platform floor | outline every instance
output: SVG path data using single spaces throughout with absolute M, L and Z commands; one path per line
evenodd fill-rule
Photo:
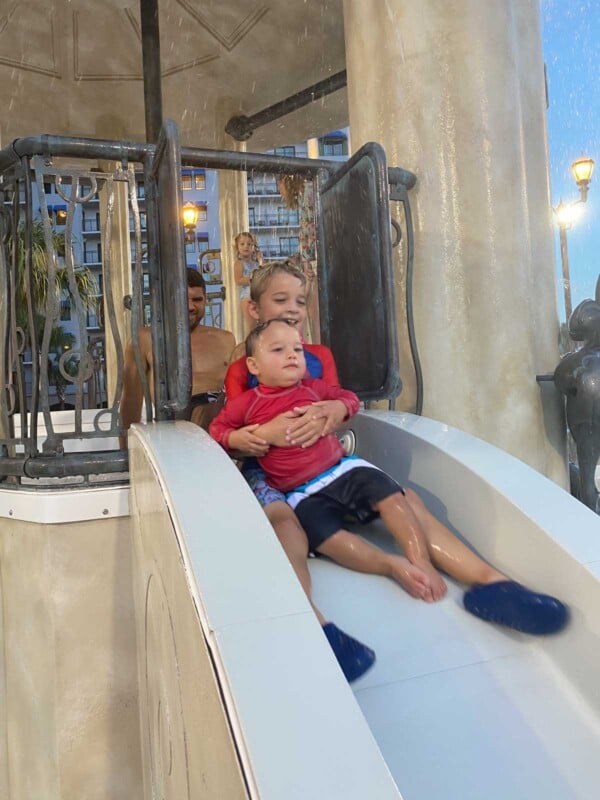
M 411 598 L 389 579 L 356 574 L 320 558 L 310 560 L 315 601 L 326 617 L 376 650 L 377 664 L 353 686 L 356 697 L 405 800 L 589 800 L 598 796 L 600 781 L 600 721 L 534 639 L 480 621 L 463 611 L 461 586 L 449 582 L 448 596 L 440 603 L 428 604 Z M 378 523 L 360 531 L 372 542 L 389 549 L 395 547 Z

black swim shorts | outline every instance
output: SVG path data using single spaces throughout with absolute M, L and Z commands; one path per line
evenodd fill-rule
M 379 515 L 373 509 L 373 505 L 398 492 L 404 493 L 402 487 L 392 478 L 380 470 L 373 467 L 358 466 L 342 475 L 324 488 L 298 503 L 294 510 L 307 534 L 310 550 L 314 552 L 318 547 L 335 533 L 344 527 L 344 517 L 351 516 L 365 525 Z

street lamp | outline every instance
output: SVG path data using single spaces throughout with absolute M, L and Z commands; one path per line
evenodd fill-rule
M 185 231 L 185 241 L 189 243 L 194 241 L 196 226 L 198 221 L 199 211 L 197 205 L 191 202 L 186 202 L 182 208 L 182 218 Z
M 581 205 L 586 202 L 588 190 L 594 167 L 594 161 L 590 158 L 582 157 L 572 163 L 571 168 L 574 178 L 580 192 L 580 200 L 564 203 L 562 199 L 554 210 L 559 230 L 565 310 L 567 326 L 572 313 L 572 308 L 568 251 L 567 240 L 567 231 L 578 217 L 581 211 Z
M 583 157 L 574 161 L 571 167 L 576 183 L 580 190 L 581 198 L 581 202 L 585 202 L 587 198 L 587 194 L 589 185 L 594 168 L 594 162 L 592 158 Z

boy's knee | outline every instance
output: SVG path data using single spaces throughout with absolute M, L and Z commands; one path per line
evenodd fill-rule
M 387 496 L 372 505 L 373 510 L 379 512 L 385 505 L 389 509 L 394 506 L 397 506 L 401 508 L 405 508 L 407 504 L 411 505 L 405 493 L 398 491 Z
M 289 521 L 295 522 L 298 524 L 297 518 L 291 507 L 286 503 L 282 501 L 276 501 L 264 506 L 264 511 L 272 525 Z
M 411 489 L 405 488 L 404 490 L 404 494 L 406 501 L 411 507 L 414 510 L 423 508 L 423 503 L 421 499 L 418 494 Z

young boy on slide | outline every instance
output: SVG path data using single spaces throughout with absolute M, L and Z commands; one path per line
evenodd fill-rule
M 335 435 L 327 434 L 308 447 L 272 445 L 258 458 L 269 485 L 286 494 L 288 504 L 293 507 L 308 536 L 310 549 L 325 555 L 344 566 L 360 571 L 393 577 L 411 596 L 430 602 L 440 600 L 447 590 L 439 569 L 471 587 L 464 593 L 465 609 L 478 616 L 529 633 L 552 633 L 561 629 L 567 621 L 567 611 L 564 605 L 554 598 L 536 593 L 508 579 L 481 559 L 430 514 L 414 492 L 403 489 L 387 474 L 360 458 L 346 457 Z M 305 379 L 306 363 L 302 341 L 295 324 L 285 319 L 272 319 L 256 327 L 247 338 L 247 368 L 258 380 L 259 385 L 227 403 L 210 427 L 210 434 L 227 449 L 235 446 L 235 433 L 247 426 L 262 425 L 283 413 L 321 401 L 336 401 L 343 404 L 349 418 L 358 411 L 359 401 L 353 393 L 318 379 Z M 366 523 L 379 514 L 389 531 L 403 548 L 405 556 L 385 553 L 344 529 L 343 518 L 349 514 Z M 347 653 L 336 654 L 347 677 L 352 680 L 368 669 L 374 661 L 373 652 L 353 639 L 356 646 Z

